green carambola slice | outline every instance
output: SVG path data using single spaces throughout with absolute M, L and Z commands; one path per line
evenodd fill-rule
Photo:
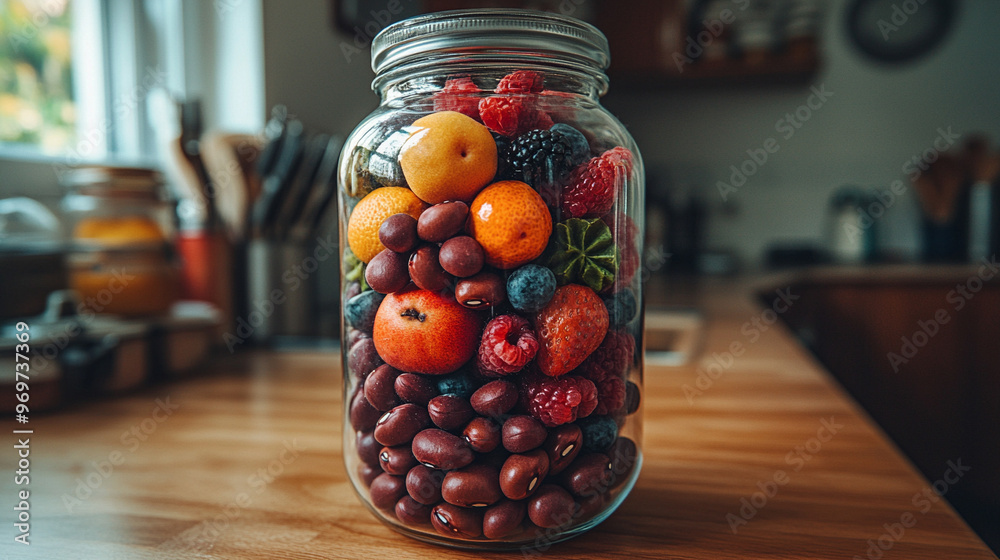
M 546 266 L 552 270 L 559 284 L 564 285 L 571 283 L 583 284 L 598 292 L 610 286 L 614 281 L 618 266 L 617 254 L 610 228 L 599 218 L 590 220 L 577 218 L 572 218 L 555 225 Z

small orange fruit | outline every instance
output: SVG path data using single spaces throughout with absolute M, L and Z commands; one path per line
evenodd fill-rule
M 460 200 L 467 203 L 495 177 L 497 166 L 497 150 L 495 141 L 487 128 L 466 115 L 452 111 L 442 111 L 425 116 L 415 121 L 412 126 L 413 131 L 400 150 L 399 161 L 408 185 L 420 199 L 431 204 Z
M 348 245 L 359 260 L 367 263 L 385 248 L 378 237 L 379 229 L 385 219 L 395 214 L 404 213 L 417 219 L 427 206 L 408 188 L 391 186 L 375 189 L 363 198 L 356 206 L 349 219 L 348 226 Z
M 469 232 L 482 246 L 488 264 L 504 269 L 514 268 L 534 260 L 545 250 L 552 232 L 552 221 L 550 213 L 541 196 L 526 183 L 518 181 L 500 181 L 485 188 L 474 200 L 471 206 L 468 227 Z

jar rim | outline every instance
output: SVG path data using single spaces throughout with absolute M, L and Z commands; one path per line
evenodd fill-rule
M 542 53 L 552 56 L 564 56 L 588 62 L 603 73 L 611 62 L 608 42 L 603 33 L 592 25 L 576 18 L 546 12 L 518 9 L 485 8 L 436 12 L 400 21 L 385 28 L 372 40 L 372 68 L 377 75 L 433 52 L 459 52 L 465 50 L 481 50 L 496 49 Z

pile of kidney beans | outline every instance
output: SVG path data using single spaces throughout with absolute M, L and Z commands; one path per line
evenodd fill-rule
M 518 391 L 514 382 L 468 374 L 478 387 L 468 397 L 458 393 L 440 394 L 436 377 L 401 372 L 386 364 L 379 365 L 377 357 L 366 358 L 364 339 L 355 342 L 348 360 L 355 375 L 348 419 L 356 432 L 359 479 L 368 486 L 371 504 L 409 527 L 435 530 L 451 538 L 506 540 L 534 539 L 544 529 L 550 535 L 572 528 L 608 508 L 617 488 L 627 481 L 638 459 L 635 441 L 619 434 L 607 450 L 586 449 L 583 432 L 577 423 L 548 428 L 531 416 L 518 413 Z M 638 406 L 637 393 L 627 400 L 627 413 L 631 414 Z M 623 416 L 615 419 L 620 428 Z

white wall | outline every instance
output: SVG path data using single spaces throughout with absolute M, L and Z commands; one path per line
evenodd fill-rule
M 735 217 L 712 216 L 708 238 L 709 246 L 732 248 L 751 262 L 760 258 L 767 242 L 779 239 L 824 239 L 826 203 L 831 192 L 843 184 L 887 186 L 896 179 L 906 179 L 902 164 L 932 145 L 939 127 L 951 126 L 955 132 L 983 131 L 1000 143 L 1000 105 L 996 100 L 1000 85 L 1000 42 L 994 38 L 1000 23 L 1000 3 L 992 0 L 966 0 L 958 4 L 958 14 L 950 35 L 939 49 L 914 64 L 901 67 L 880 67 L 863 58 L 849 43 L 843 28 L 846 0 L 834 0 L 826 14 L 824 68 L 814 82 L 835 93 L 788 141 L 775 128 L 775 122 L 807 100 L 810 86 L 710 89 L 637 93 L 617 90 L 613 82 L 605 104 L 631 129 L 641 149 L 648 167 L 668 167 L 676 182 L 701 184 L 706 198 L 717 208 L 721 203 L 715 181 L 729 179 L 730 167 L 747 159 L 746 149 L 757 148 L 770 136 L 778 140 L 779 151 L 729 199 L 740 206 Z M 917 250 L 918 213 L 914 193 L 909 192 L 880 221 L 885 244 L 912 254 Z

